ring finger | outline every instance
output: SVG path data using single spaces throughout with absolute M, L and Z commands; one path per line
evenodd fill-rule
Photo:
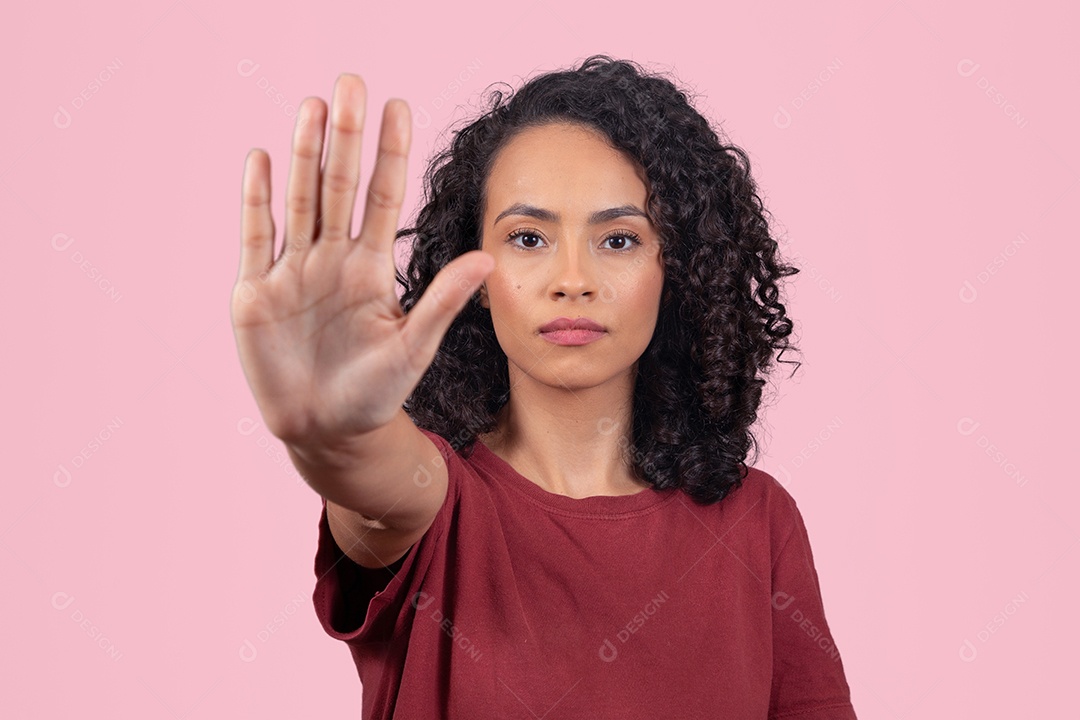
M 315 231 L 319 192 L 319 170 L 321 162 L 325 121 L 325 105 L 320 98 L 307 98 L 300 106 L 293 138 L 292 161 L 286 194 L 285 238 L 282 253 L 286 257 L 310 246 Z

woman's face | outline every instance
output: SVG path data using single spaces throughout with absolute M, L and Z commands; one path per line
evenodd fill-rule
M 512 386 L 522 372 L 548 385 L 575 388 L 596 386 L 631 370 L 649 343 L 656 325 L 664 279 L 661 244 L 657 230 L 645 214 L 647 190 L 643 174 L 628 157 L 608 144 L 597 131 L 567 123 L 555 123 L 523 130 L 500 150 L 487 179 L 481 249 L 495 257 L 496 263 L 480 291 L 480 302 L 490 310 L 496 336 L 509 361 Z M 586 317 L 604 329 L 599 333 L 572 329 L 561 333 L 542 332 L 542 327 L 560 317 L 574 321 Z

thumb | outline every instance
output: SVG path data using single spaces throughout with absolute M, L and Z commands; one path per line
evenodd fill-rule
M 419 300 L 406 316 L 406 321 L 402 332 L 403 338 L 411 356 L 423 358 L 428 365 L 433 358 L 446 332 L 461 310 L 495 266 L 495 258 L 487 252 L 476 250 L 464 254 L 450 262 L 436 275 Z

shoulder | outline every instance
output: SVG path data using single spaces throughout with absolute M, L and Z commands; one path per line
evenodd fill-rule
M 772 515 L 782 516 L 793 511 L 796 507 L 796 500 L 784 485 L 768 472 L 756 467 L 749 467 L 739 486 L 730 490 L 728 494 L 720 503 L 726 503 L 733 507 L 738 506 L 746 509 L 757 508 Z
M 788 489 L 771 474 L 757 467 L 749 467 L 740 487 L 731 490 L 728 496 L 719 504 L 730 503 L 724 513 L 740 523 L 750 523 L 758 526 L 760 533 L 768 535 L 773 547 L 781 547 L 802 522 L 801 514 L 795 499 Z
M 465 489 L 473 483 L 469 482 L 476 474 L 471 452 L 455 450 L 450 440 L 438 432 L 418 426 L 419 430 L 432 442 L 439 454 L 431 459 L 431 464 L 440 463 L 446 468 L 448 481 L 448 493 L 449 499 L 446 504 L 451 505 L 456 503 Z M 425 480 L 419 476 L 416 481 L 421 483 Z
M 462 466 L 470 464 L 459 451 L 455 450 L 450 440 L 440 433 L 418 426 L 419 431 L 424 435 L 434 444 L 441 457 L 433 458 L 432 462 L 442 462 L 451 474 L 455 474 L 461 470 Z
M 453 449 L 449 441 L 437 432 L 418 426 L 418 430 L 434 443 L 436 447 L 445 460 L 449 461 L 451 456 L 455 454 Z

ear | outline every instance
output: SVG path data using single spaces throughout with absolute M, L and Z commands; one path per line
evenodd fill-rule
M 481 306 L 485 308 L 490 309 L 486 288 L 486 284 L 482 284 L 479 289 L 479 302 Z

